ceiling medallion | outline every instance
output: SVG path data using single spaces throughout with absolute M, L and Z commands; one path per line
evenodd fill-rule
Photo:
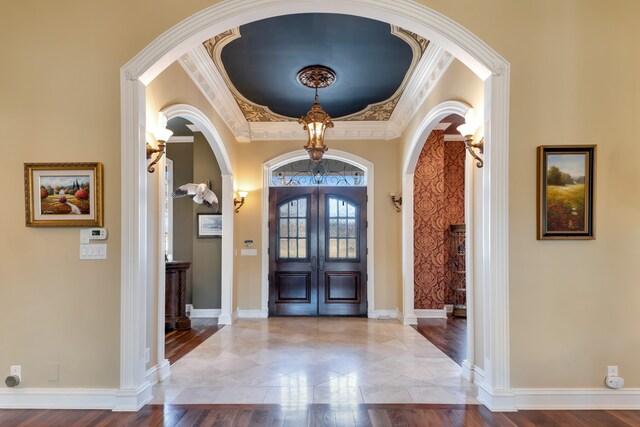
M 334 71 L 327 67 L 315 65 L 303 68 L 297 75 L 297 79 L 300 84 L 313 89 L 320 88 L 324 88 L 332 85 L 336 80 L 336 75 Z
M 298 73 L 297 78 L 300 83 L 305 86 L 315 90 L 315 101 L 307 115 L 300 118 L 299 123 L 303 125 L 303 129 L 308 132 L 308 142 L 304 147 L 308 153 L 312 161 L 317 165 L 328 148 L 324 143 L 324 135 L 327 128 L 333 128 L 334 124 L 331 120 L 331 118 L 322 108 L 318 101 L 318 89 L 327 87 L 333 84 L 336 80 L 335 72 L 327 67 L 319 66 L 310 66 L 303 69 Z

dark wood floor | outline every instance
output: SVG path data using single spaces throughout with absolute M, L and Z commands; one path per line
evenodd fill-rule
M 22 427 L 141 426 L 285 426 L 300 427 L 333 426 L 337 427 L 352 426 L 390 427 L 407 426 L 551 426 L 593 427 L 640 426 L 640 411 L 522 411 L 515 413 L 492 413 L 484 407 L 475 405 L 353 405 L 343 406 L 314 404 L 297 406 L 261 405 L 148 405 L 136 413 L 118 413 L 96 410 L 0 410 L 0 427 Z
M 190 352 L 220 329 L 223 326 L 218 326 L 216 318 L 195 318 L 191 320 L 192 329 L 183 331 L 170 331 L 165 334 L 165 356 L 172 364 Z
M 461 365 L 467 354 L 466 328 L 467 322 L 465 318 L 450 317 L 446 319 L 418 319 L 418 325 L 413 325 L 414 328 L 459 365 Z

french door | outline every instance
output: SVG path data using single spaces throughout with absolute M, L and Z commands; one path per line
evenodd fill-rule
M 367 248 L 366 243 L 366 187 L 323 187 L 270 187 L 269 214 L 269 315 L 274 316 L 367 316 L 366 275 Z

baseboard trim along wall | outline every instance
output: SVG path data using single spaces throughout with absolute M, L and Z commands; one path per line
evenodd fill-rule
M 110 410 L 114 409 L 117 389 L 22 389 L 0 390 L 0 408 L 5 409 L 13 408 L 16 409 L 105 409 Z
M 257 309 L 259 310 L 245 309 L 238 309 L 233 317 L 238 318 L 243 318 L 258 319 L 267 318 L 268 316 L 268 310 L 263 310 Z
M 381 319 L 379 320 L 388 319 L 398 319 L 399 317 L 399 312 L 398 308 L 393 310 L 372 310 L 368 311 L 367 315 L 369 319 Z
M 415 309 L 414 312 L 416 317 L 419 318 L 447 318 L 446 309 L 444 308 L 442 309 Z
M 532 389 L 520 388 L 511 390 L 515 396 L 516 405 L 517 409 L 576 410 L 590 409 L 613 410 L 640 410 L 640 388 L 621 389 L 617 390 L 609 389 Z
M 221 309 L 196 309 L 190 304 L 186 304 L 186 310 L 190 318 L 219 318 L 221 314 Z
M 146 379 L 152 386 L 167 379 L 170 375 L 170 364 L 169 360 L 165 359 L 161 364 L 158 364 L 146 371 Z

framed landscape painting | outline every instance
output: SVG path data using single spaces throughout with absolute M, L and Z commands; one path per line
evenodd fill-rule
M 197 216 L 197 238 L 222 237 L 222 214 L 212 214 L 198 213 Z
M 537 240 L 554 239 L 594 239 L 595 166 L 596 160 L 596 145 L 586 145 L 584 146 L 539 146 L 537 158 L 538 164 Z
M 102 180 L 102 163 L 25 163 L 24 168 L 25 202 L 25 219 L 27 227 L 101 227 L 103 223 Z

